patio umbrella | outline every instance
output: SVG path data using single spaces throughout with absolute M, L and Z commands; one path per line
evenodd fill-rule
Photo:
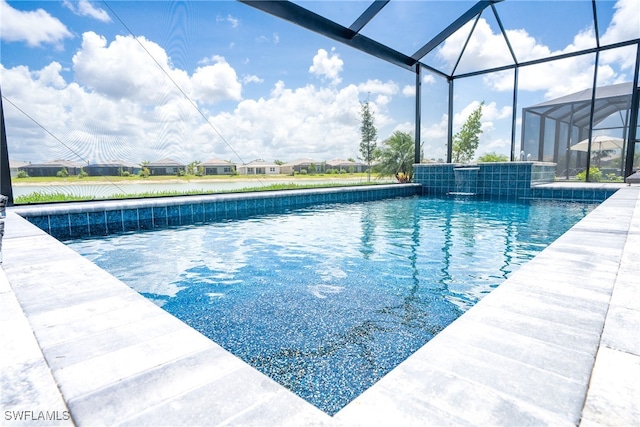
M 600 167 L 601 153 L 602 151 L 622 149 L 624 141 L 623 139 L 615 137 L 603 135 L 600 135 L 593 138 L 591 146 L 592 150 L 592 155 L 597 154 L 595 157 L 597 160 L 597 166 Z M 586 139 L 574 145 L 569 149 L 576 151 L 582 151 L 587 152 L 589 148 L 589 140 Z
M 622 149 L 623 147 L 624 140 L 620 138 L 602 135 L 592 138 L 592 151 L 613 150 L 618 149 Z M 574 145 L 569 149 L 576 151 L 588 151 L 589 145 L 589 141 L 590 140 L 586 139 Z

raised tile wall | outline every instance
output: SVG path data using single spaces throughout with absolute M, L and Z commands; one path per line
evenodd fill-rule
M 422 194 L 433 196 L 455 193 L 473 192 L 480 196 L 488 197 L 524 199 L 556 199 L 578 201 L 591 201 L 600 202 L 605 200 L 618 190 L 614 188 L 588 188 L 578 183 L 571 187 L 557 188 L 543 185 L 555 182 L 555 164 L 538 162 L 497 162 L 495 163 L 478 163 L 477 165 L 465 166 L 454 164 L 424 164 L 414 165 L 414 182 L 422 185 Z M 456 180 L 456 169 L 459 171 L 471 168 L 478 168 L 475 182 L 470 185 Z
M 480 163 L 473 166 L 478 168 L 476 191 L 478 195 L 521 198 L 530 196 L 531 185 L 554 182 L 555 165 L 551 163 L 521 162 L 498 162 L 496 163 Z M 466 187 L 456 180 L 456 169 L 463 170 L 468 167 L 454 164 L 420 164 L 414 166 L 414 182 L 422 184 L 424 195 L 438 195 L 456 192 L 465 192 Z
M 421 194 L 421 186 L 417 184 L 393 184 L 356 187 L 327 188 L 197 196 L 174 197 L 166 198 L 89 202 L 36 206 L 14 207 L 13 210 L 49 234 L 61 240 L 94 236 L 103 236 L 116 233 L 195 224 L 246 218 L 257 215 L 286 212 L 295 209 L 334 203 L 348 203 L 370 201 L 398 197 L 409 197 Z

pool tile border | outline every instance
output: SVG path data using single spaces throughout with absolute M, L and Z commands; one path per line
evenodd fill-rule
M 420 425 L 483 424 L 500 425 L 545 424 L 563 425 L 638 424 L 640 420 L 635 398 L 640 396 L 640 357 L 638 353 L 640 309 L 637 284 L 640 241 L 640 186 L 621 189 L 426 345 L 337 414 L 330 417 L 239 360 L 147 300 L 116 279 L 12 211 L 8 212 L 0 286 L 0 313 L 2 343 L 13 343 L 0 359 L 3 369 L 1 410 L 29 410 L 70 411 L 73 419 L 50 422 L 55 425 L 181 425 Z M 94 382 L 91 377 L 96 370 L 102 374 Z M 22 425 L 4 420 L 3 425 Z M 178 338 L 180 346 L 170 345 Z
M 382 184 L 372 186 L 307 189 L 176 197 L 168 198 L 68 203 L 34 207 L 26 206 L 17 206 L 13 210 L 55 238 L 63 240 L 94 236 L 101 236 L 124 232 L 199 224 L 227 220 L 244 219 L 258 214 L 262 215 L 286 212 L 290 210 L 334 203 L 347 203 L 371 201 L 396 197 L 406 197 L 421 194 L 422 185 L 417 184 Z

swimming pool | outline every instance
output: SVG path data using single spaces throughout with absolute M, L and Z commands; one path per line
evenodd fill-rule
M 588 213 L 596 205 L 545 201 L 518 203 L 470 199 L 409 197 L 373 202 L 333 205 L 243 220 L 182 227 L 89 240 L 69 241 L 69 245 L 180 319 L 329 414 L 335 413 L 409 356 L 522 265 Z

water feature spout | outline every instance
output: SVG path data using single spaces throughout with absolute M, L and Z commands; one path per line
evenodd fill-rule
M 480 168 L 476 166 L 457 166 L 459 167 L 454 167 L 455 191 L 449 192 L 450 195 L 472 196 L 476 195 L 478 191 L 477 188 L 478 173 Z

